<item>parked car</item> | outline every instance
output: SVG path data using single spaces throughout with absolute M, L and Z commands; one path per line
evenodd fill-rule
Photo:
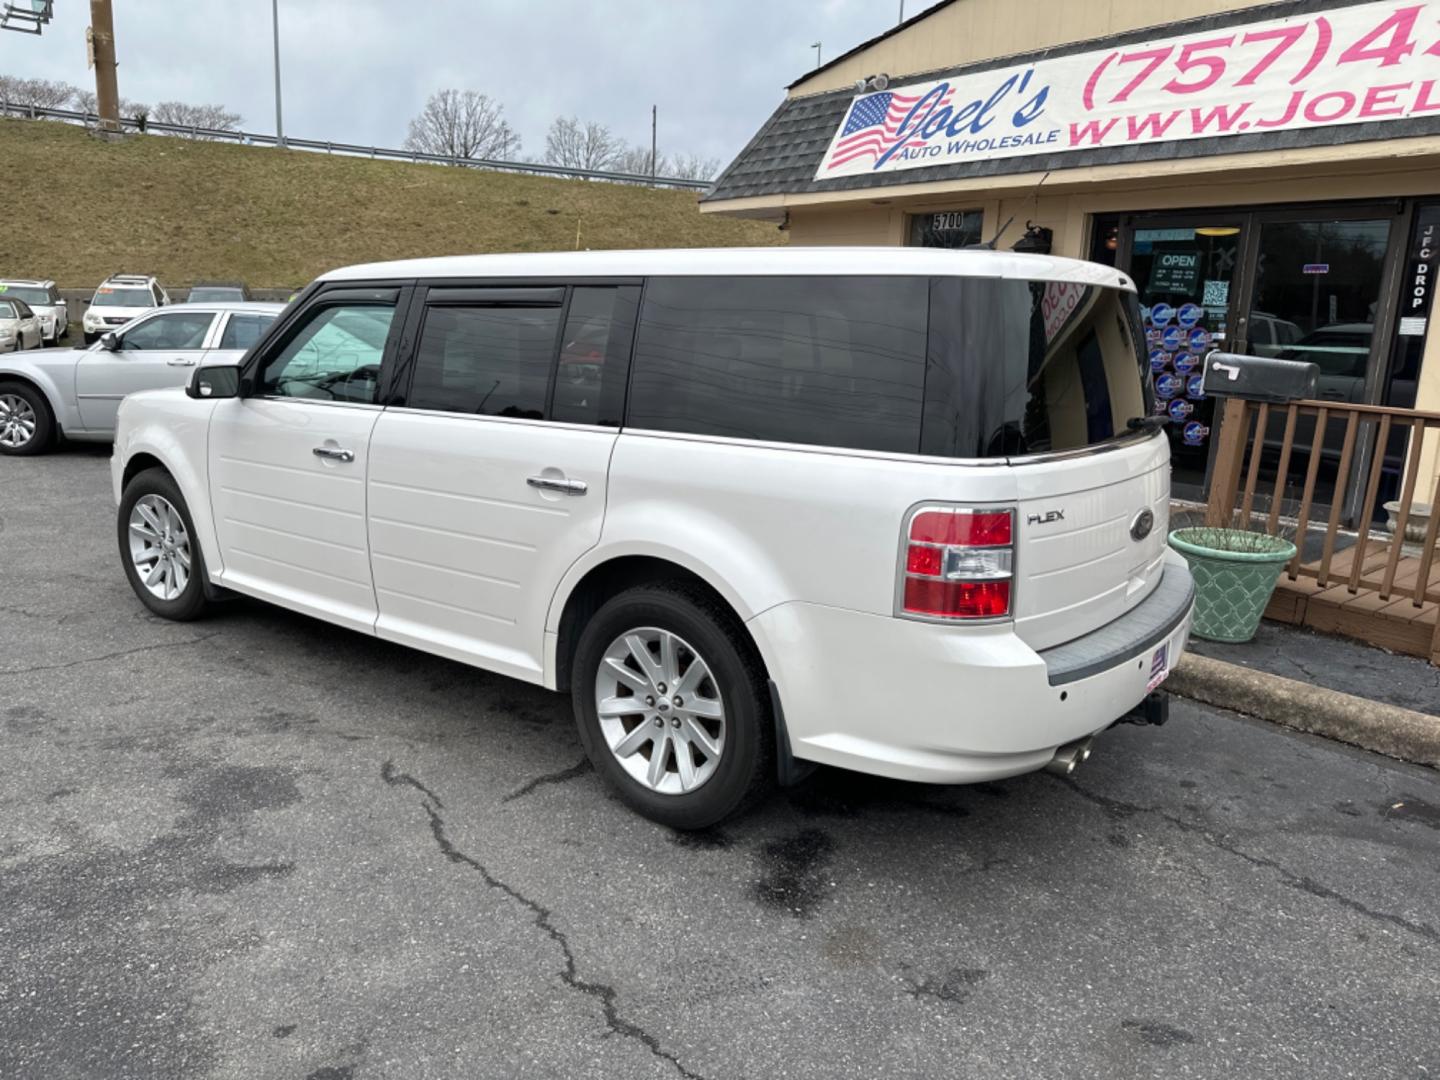
M 28 352 L 0 358 L 0 454 L 35 454 L 50 448 L 59 436 L 84 441 L 108 441 L 113 437 L 116 411 L 124 395 L 144 389 L 184 385 L 193 369 L 207 363 L 234 363 L 256 341 L 283 305 L 253 303 L 175 307 L 148 311 L 118 330 L 105 332 L 92 348 Z
M 43 337 L 41 323 L 38 317 L 24 301 L 16 298 L 0 297 L 0 351 L 18 351 L 26 349 L 37 349 L 43 347 Z
M 87 345 L 97 340 L 102 333 L 124 325 L 137 316 L 153 308 L 167 305 L 171 302 L 168 294 L 153 275 L 134 275 L 118 274 L 110 277 L 99 286 L 82 318 L 84 340 Z
M 237 302 L 247 302 L 252 299 L 247 286 L 237 282 L 197 282 L 190 290 L 185 302 L 190 303 Z
M 0 298 L 17 298 L 25 302 L 34 312 L 40 321 L 44 343 L 57 344 L 68 329 L 68 304 L 60 296 L 54 280 L 0 279 Z
M 1071 260 L 973 251 L 796 248 L 758 251 L 609 252 L 427 259 L 338 269 L 306 289 L 240 364 L 203 368 L 186 388 L 131 395 L 122 402 L 112 465 L 120 558 L 135 594 L 155 614 L 192 619 L 225 589 L 572 695 L 580 737 L 599 774 L 638 811 L 677 828 L 709 826 L 812 761 L 911 780 L 960 783 L 1073 766 L 1116 719 L 1163 720 L 1163 698 L 1151 694 L 1186 646 L 1194 586 L 1184 562 L 1166 550 L 1170 450 L 1151 413 L 1147 357 L 1133 282 L 1116 270 Z

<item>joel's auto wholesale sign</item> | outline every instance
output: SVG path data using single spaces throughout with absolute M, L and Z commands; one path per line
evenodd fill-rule
M 815 175 L 821 179 L 1012 157 L 1440 115 L 1440 0 L 1401 4 L 1392 1 L 1345 7 L 1051 59 L 856 96 Z

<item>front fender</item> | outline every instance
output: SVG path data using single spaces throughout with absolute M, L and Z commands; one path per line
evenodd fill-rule
M 75 405 L 73 393 L 73 363 L 66 369 L 56 369 L 53 365 L 27 360 L 23 354 L 0 360 L 0 382 L 11 376 L 35 385 L 44 396 L 62 432 L 69 430 L 76 430 L 82 427 Z M 41 359 L 46 358 L 42 352 Z
M 137 456 L 143 454 L 156 459 L 174 478 L 187 504 L 208 573 L 213 577 L 224 570 L 215 530 L 208 485 L 207 445 L 209 424 L 216 402 L 194 400 L 171 390 L 131 395 L 123 400 L 120 407 L 112 466 L 112 479 L 117 506 L 121 497 L 125 468 Z

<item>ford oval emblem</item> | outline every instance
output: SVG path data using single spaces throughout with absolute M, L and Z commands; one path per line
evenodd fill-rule
M 1144 540 L 1153 530 L 1155 520 L 1153 512 L 1149 509 L 1144 509 L 1138 513 L 1132 521 L 1130 528 L 1130 536 L 1137 542 Z

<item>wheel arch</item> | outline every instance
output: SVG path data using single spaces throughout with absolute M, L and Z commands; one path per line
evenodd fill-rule
M 44 403 L 59 434 L 62 423 L 62 417 L 56 406 L 55 397 L 55 389 L 36 376 L 0 369 L 0 384 L 9 383 L 17 383 L 25 386 L 38 393 Z
M 733 615 L 748 644 L 766 671 L 773 670 L 765 643 L 757 637 L 747 618 L 753 614 L 719 575 L 680 552 L 614 551 L 605 556 L 574 566 L 557 591 L 547 623 L 547 636 L 553 649 L 550 667 L 554 689 L 568 693 L 576 645 L 590 617 L 612 597 L 635 586 L 662 581 L 684 581 L 705 589 Z

